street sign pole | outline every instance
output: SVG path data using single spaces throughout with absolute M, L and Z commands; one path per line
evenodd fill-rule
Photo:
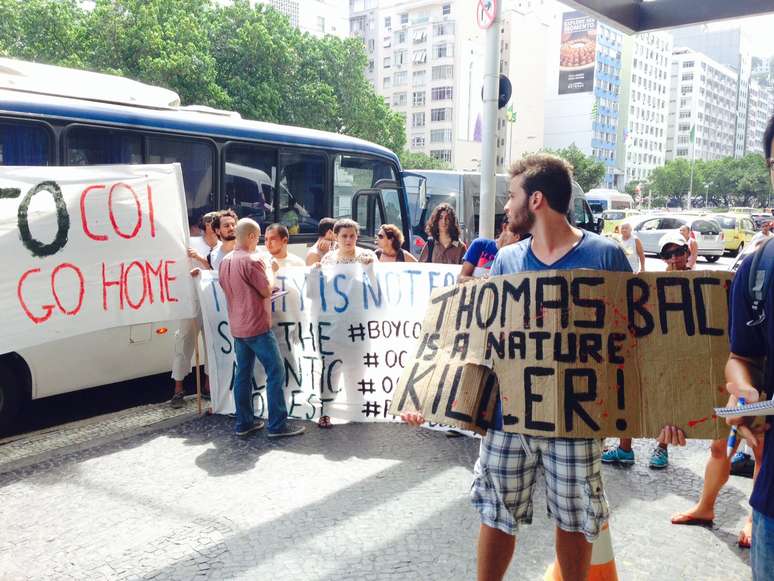
M 491 21 L 486 31 L 485 64 L 483 94 L 483 110 L 481 168 L 479 230 L 479 236 L 489 238 L 495 238 L 494 226 L 495 210 L 495 184 L 496 128 L 499 93 L 500 30 L 501 20 L 501 1 L 492 0 L 488 5 L 490 9 Z M 480 0 L 479 5 L 485 4 L 486 0 Z

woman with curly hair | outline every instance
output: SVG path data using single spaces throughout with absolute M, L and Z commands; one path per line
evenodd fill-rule
M 411 254 L 401 248 L 404 241 L 404 237 L 400 229 L 396 226 L 392 224 L 383 224 L 377 234 L 377 243 L 378 247 L 376 254 L 380 262 L 417 262 L 416 258 Z
M 418 261 L 443 264 L 462 264 L 467 247 L 463 242 L 459 240 L 460 231 L 454 209 L 447 203 L 440 203 L 433 211 L 424 229 L 429 236 Z

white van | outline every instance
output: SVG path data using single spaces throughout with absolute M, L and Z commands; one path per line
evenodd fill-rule
M 633 209 L 635 205 L 632 196 L 618 191 L 609 189 L 595 188 L 586 193 L 586 198 L 590 207 L 595 217 L 600 217 L 604 211 L 611 210 L 624 210 Z

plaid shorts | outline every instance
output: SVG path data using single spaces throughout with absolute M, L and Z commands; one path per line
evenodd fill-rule
M 609 519 L 609 507 L 603 488 L 601 473 L 602 440 L 532 437 L 492 430 L 481 441 L 479 458 L 474 468 L 474 479 L 471 489 L 471 499 L 480 514 L 482 524 L 515 536 L 520 523 L 528 524 L 532 523 L 533 507 L 532 497 L 538 469 L 542 468 L 545 476 L 548 516 L 554 520 L 559 528 L 568 532 L 582 532 L 590 542 L 596 539 L 603 525 Z

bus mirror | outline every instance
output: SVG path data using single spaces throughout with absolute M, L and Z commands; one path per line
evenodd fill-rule
M 352 199 L 352 219 L 358 222 L 364 235 L 370 237 L 375 237 L 377 231 L 380 226 L 385 223 L 386 212 L 381 190 L 377 189 L 364 189 L 356 192 Z

